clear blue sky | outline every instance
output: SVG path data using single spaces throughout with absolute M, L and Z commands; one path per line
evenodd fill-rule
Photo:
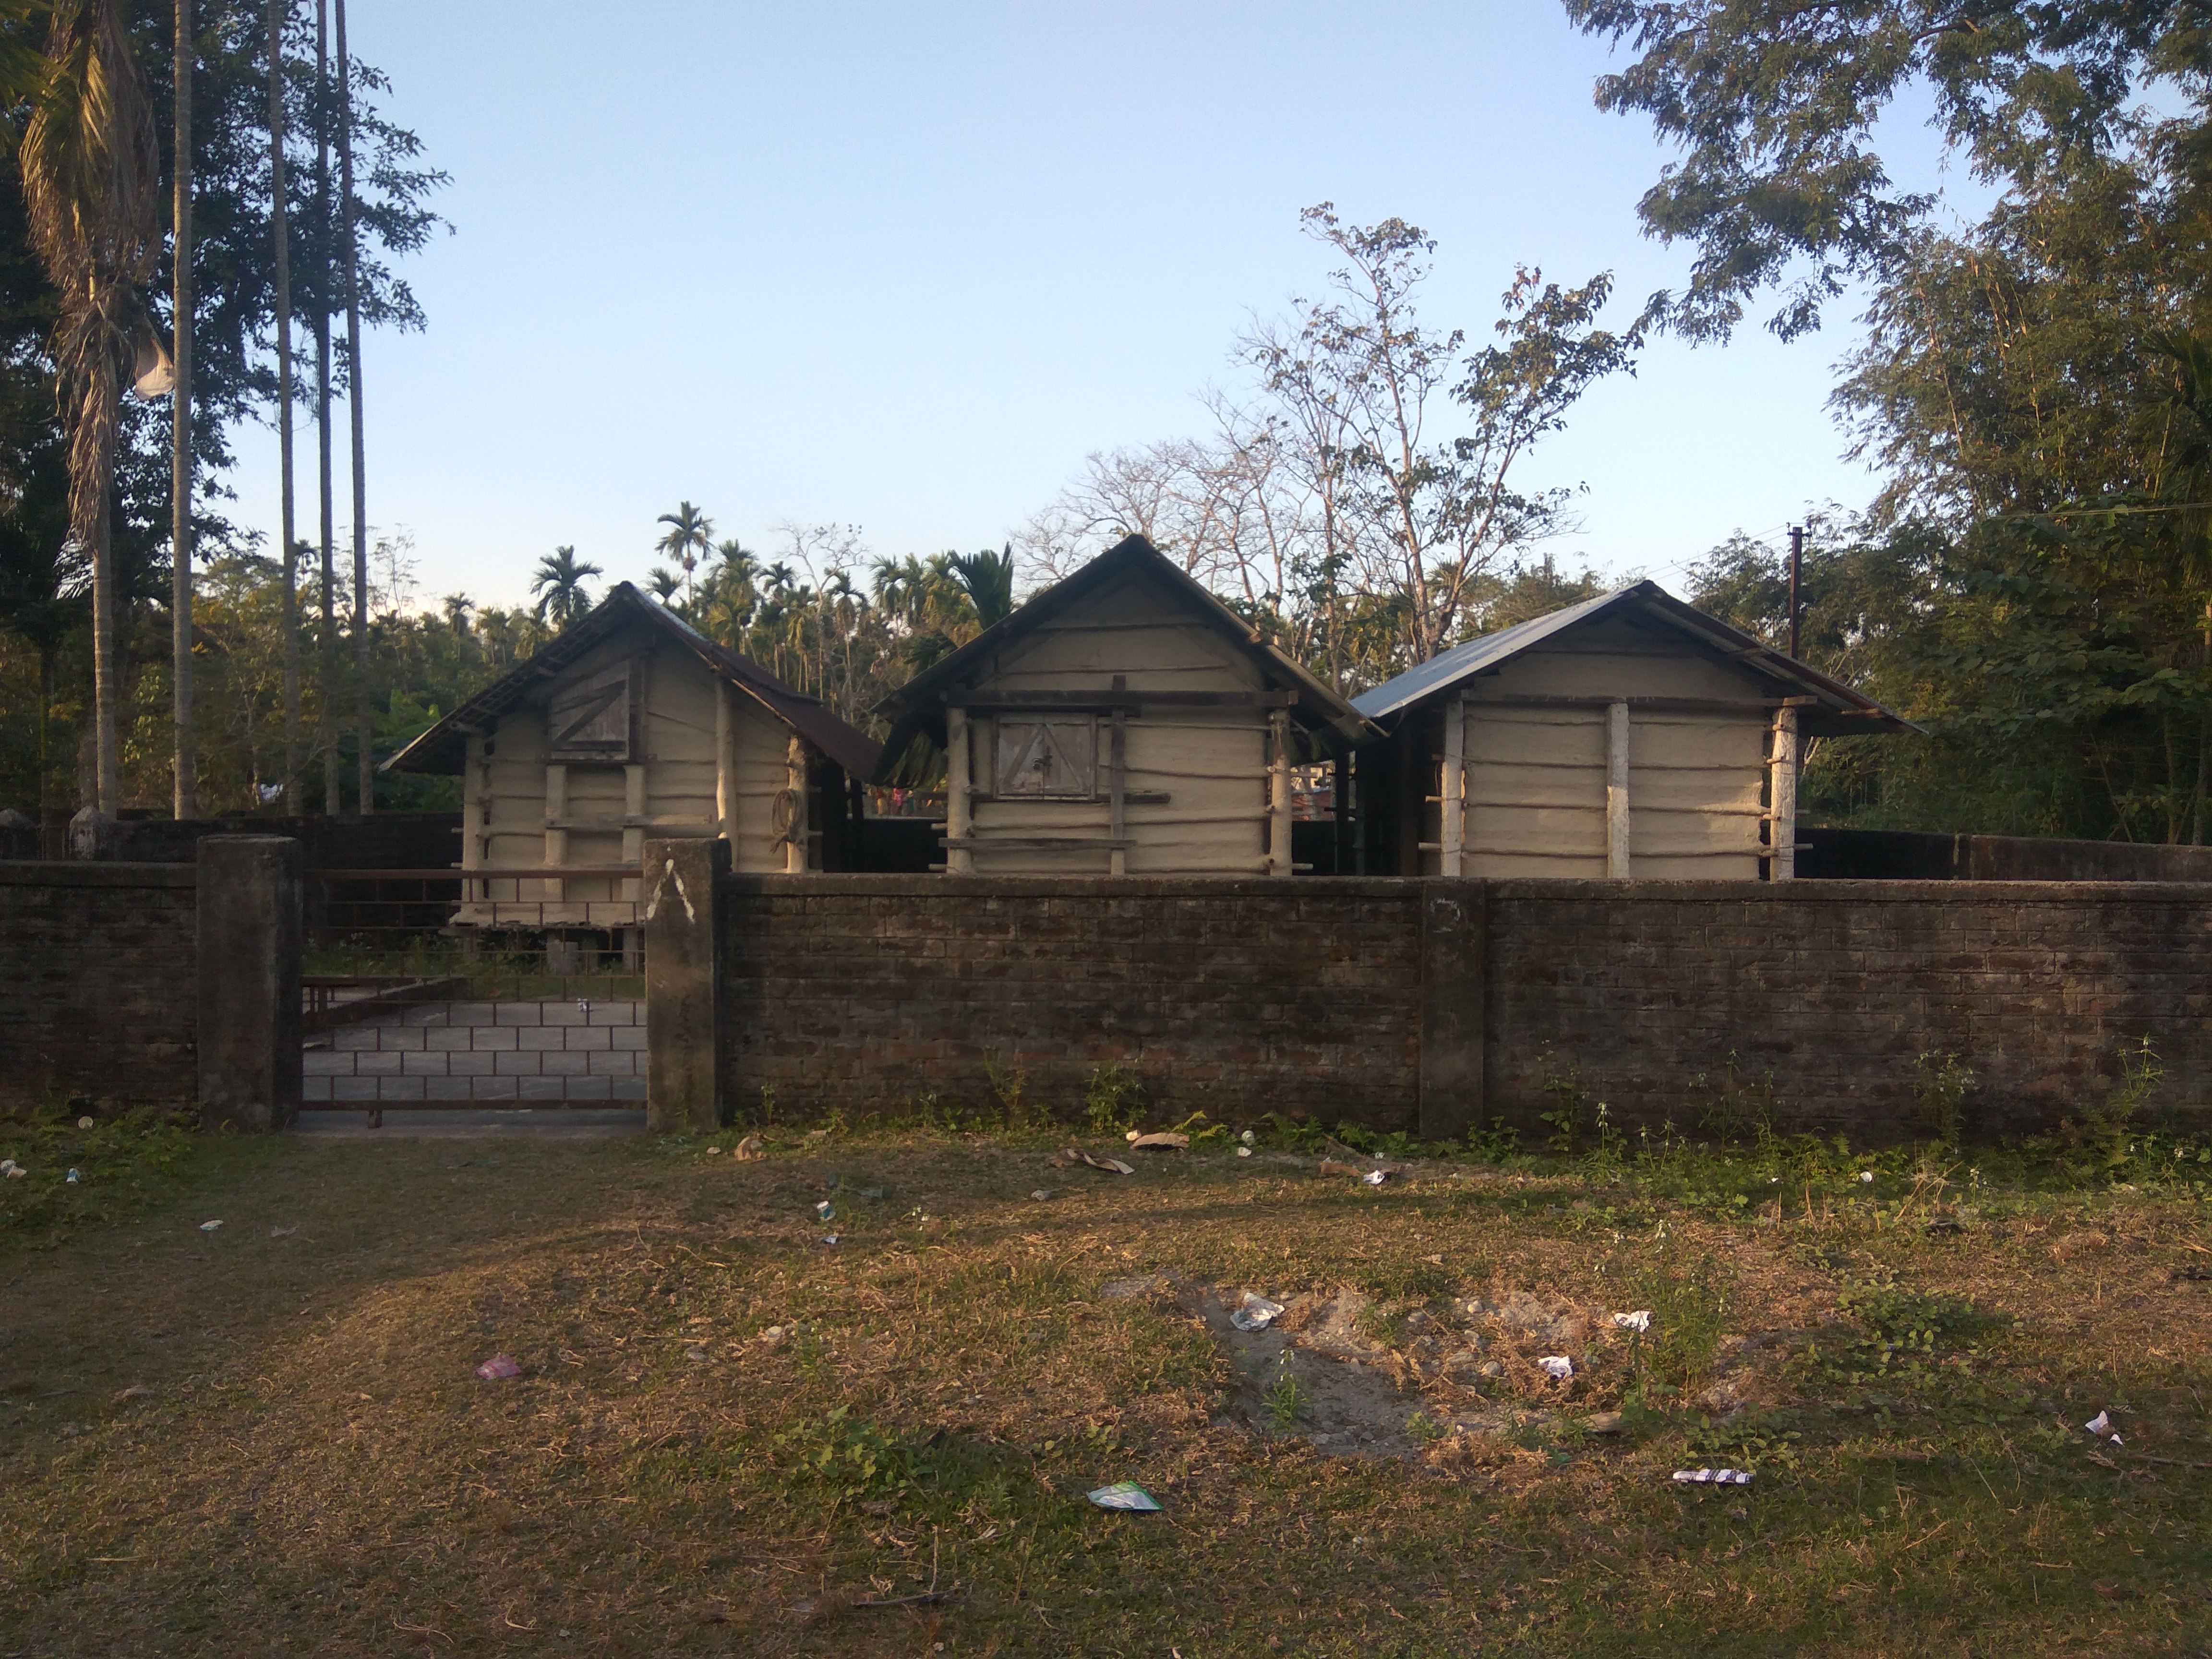
M 808 4 L 456 5 L 447 0 L 352 0 L 355 49 L 394 77 L 393 111 L 454 179 L 438 204 L 455 228 L 407 265 L 430 319 L 422 336 L 372 336 L 366 349 L 371 525 L 414 533 L 423 599 L 460 588 L 493 603 L 520 600 L 537 558 L 566 542 L 619 578 L 648 569 L 657 516 L 688 496 L 750 546 L 772 546 L 780 520 L 860 525 L 872 552 L 994 545 L 1074 475 L 1088 452 L 1197 430 L 1195 392 L 1231 376 L 1225 354 L 1247 318 L 1315 289 L 1326 264 L 1297 228 L 1300 209 L 1327 198 L 1359 222 L 1401 215 L 1440 240 L 1426 319 L 1484 330 L 1517 260 L 1567 281 L 1614 270 L 1624 319 L 1653 287 L 1679 285 L 1687 257 L 1641 239 L 1632 209 L 1665 158 L 1644 123 L 1598 113 L 1589 91 L 1606 59 L 1548 4 L 1116 0 L 1116 3 Z M 1556 544 L 1559 558 L 1669 577 L 1735 528 L 1773 534 L 1811 502 L 1871 494 L 1823 407 L 1851 321 L 1838 314 L 1825 333 L 1785 348 L 1753 328 L 1726 349 L 1656 345 L 1635 378 L 1601 387 L 1529 464 L 1528 483 L 1587 484 L 1583 533 Z M 240 434 L 241 520 L 273 528 L 274 437 Z

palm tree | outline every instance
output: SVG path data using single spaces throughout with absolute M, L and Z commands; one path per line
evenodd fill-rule
M 605 574 L 599 566 L 578 560 L 573 545 L 563 545 L 541 559 L 531 590 L 540 596 L 536 609 L 538 617 L 558 630 L 564 629 L 589 612 L 593 605 L 585 584 L 586 577 Z
M 444 616 L 449 630 L 456 635 L 463 635 L 470 633 L 470 613 L 477 608 L 475 601 L 464 592 L 447 594 L 441 601 Z
M 964 591 L 981 625 L 987 628 L 1003 619 L 1013 611 L 1014 560 L 1009 542 L 1001 553 L 994 554 L 988 550 L 971 556 L 951 555 L 949 562 L 951 572 Z
M 665 606 L 684 586 L 684 578 L 678 574 L 661 566 L 655 566 L 647 578 L 647 586 L 657 599 Z
M 656 544 L 656 550 L 678 558 L 684 574 L 686 604 L 690 604 L 693 596 L 692 576 L 699 557 L 712 550 L 712 522 L 687 501 L 683 501 L 676 514 L 660 515 L 657 522 L 672 526 Z
M 56 0 L 49 8 L 10 1 L 19 25 L 50 10 L 46 55 L 19 147 L 33 246 L 55 290 L 58 313 L 52 345 L 70 440 L 70 536 L 92 565 L 95 716 L 94 793 L 99 811 L 112 815 L 120 804 L 117 717 L 121 690 L 115 630 L 116 592 L 109 524 L 124 380 L 151 330 L 138 289 L 152 271 L 158 250 L 158 155 L 151 110 L 130 41 L 121 0 Z

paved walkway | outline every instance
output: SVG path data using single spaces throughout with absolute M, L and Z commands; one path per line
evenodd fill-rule
M 399 1008 L 376 1020 L 330 1028 L 309 1037 L 303 1057 L 303 1102 L 310 1107 L 360 1103 L 411 1105 L 471 1103 L 644 1103 L 647 1090 L 645 1013 L 641 1001 L 503 1000 L 420 1003 Z

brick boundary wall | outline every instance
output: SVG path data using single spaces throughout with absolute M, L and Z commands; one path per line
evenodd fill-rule
M 1494 1032 L 1486 1079 L 1491 1109 L 1524 1123 L 1543 1109 L 1545 1081 L 1575 1066 L 1579 1086 L 1628 1122 L 1695 1124 L 1726 1086 L 1731 1054 L 1753 1111 L 1771 1072 L 1777 1125 L 1889 1139 L 1914 1133 L 1916 1061 L 1923 1052 L 1957 1054 L 1978 1077 L 1966 1104 L 1970 1127 L 1984 1136 L 2045 1129 L 2110 1088 L 2123 1041 L 2150 1036 L 2166 1073 L 2156 1104 L 2203 1120 L 2212 1036 L 2212 884 L 1826 881 L 1769 884 L 1503 882 L 1492 885 L 1487 971 Z
M 196 1035 L 198 1022 L 197 872 L 191 864 L 0 863 L 0 1105 L 21 1106 L 75 1097 L 136 1103 L 185 1104 L 197 1099 Z
M 1079 1120 L 1086 1083 L 1096 1066 L 1118 1060 L 1141 1074 L 1154 1112 L 1249 1120 L 1268 1109 L 1382 1121 L 1405 1118 L 1418 1096 L 1419 1061 L 1419 884 L 1378 881 L 990 879 L 878 876 L 727 877 L 720 878 L 721 1094 L 726 1105 L 756 1105 L 765 1085 L 793 1115 L 909 1112 L 927 1095 L 970 1109 L 993 1100 L 988 1063 L 1022 1070 L 1029 1101 Z
M 986 1055 L 1022 1066 L 1030 1101 L 1077 1119 L 1091 1068 L 1116 1059 L 1143 1076 L 1154 1115 L 1251 1121 L 1271 1109 L 1447 1134 L 1495 1115 L 1531 1128 L 1566 1079 L 1626 1127 L 1672 1121 L 1694 1133 L 1720 1109 L 1875 1140 L 1912 1133 L 1917 1056 L 1954 1052 L 1977 1073 L 1969 1122 L 1987 1135 L 2046 1127 L 2109 1088 L 2122 1041 L 2149 1036 L 2166 1070 L 2157 1105 L 2201 1116 L 2212 1044 L 2212 885 L 2193 884 L 1480 882 L 1307 878 L 1231 882 L 723 876 L 715 885 L 718 1087 L 723 1112 L 756 1105 L 765 1085 L 790 1117 L 906 1112 L 927 1094 L 970 1109 L 992 1099 Z

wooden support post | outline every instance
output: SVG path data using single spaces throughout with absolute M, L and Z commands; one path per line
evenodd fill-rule
M 636 868 L 641 862 L 646 830 L 642 820 L 647 817 L 649 799 L 647 769 L 645 764 L 625 765 L 625 825 L 623 834 L 622 862 Z M 635 903 L 642 896 L 635 882 L 619 883 L 616 896 Z
M 734 856 L 738 834 L 736 739 L 732 688 L 718 682 L 715 688 L 716 815 L 719 837 L 732 843 Z
M 1770 779 L 1770 878 L 1776 881 L 1794 879 L 1796 803 L 1800 752 L 1798 708 L 1786 706 L 1775 711 Z
M 1464 744 L 1466 712 L 1463 700 L 1455 697 L 1443 706 L 1443 750 L 1440 785 L 1440 876 L 1455 880 L 1462 876 L 1466 823 Z
M 1278 709 L 1269 714 L 1273 750 L 1270 769 L 1268 872 L 1273 876 L 1287 877 L 1292 874 L 1292 825 L 1291 793 L 1290 720 L 1288 711 Z
M 560 868 L 568 863 L 568 830 L 556 826 L 568 816 L 568 767 L 555 763 L 546 768 L 544 863 L 550 867 Z M 543 882 L 541 890 L 547 902 L 560 902 L 566 901 L 566 883 L 555 878 Z
M 787 753 L 787 788 L 793 798 L 793 814 L 785 856 L 785 872 L 793 874 L 805 873 L 809 865 L 809 780 L 805 742 L 794 732 L 788 739 Z
M 948 851 L 946 866 L 948 875 L 967 875 L 974 872 L 973 854 L 964 844 L 971 834 L 970 732 L 965 710 L 950 707 L 946 712 L 947 741 L 947 770 L 946 785 Z
M 1626 700 L 1616 700 L 1608 706 L 1607 752 L 1607 878 L 1626 880 L 1631 876 L 1630 710 Z
M 483 753 L 484 738 L 472 735 L 465 739 L 461 863 L 464 869 L 477 868 L 486 861 L 489 836 L 489 763 Z M 461 896 L 465 904 L 483 897 L 485 890 L 481 884 L 463 882 Z
M 1126 836 L 1126 712 L 1118 707 L 1111 712 L 1109 734 L 1109 838 L 1117 843 L 1109 851 L 1109 875 L 1118 878 L 1127 874 L 1125 849 L 1119 844 Z M 1124 682 L 1118 675 L 1115 681 L 1117 690 Z

